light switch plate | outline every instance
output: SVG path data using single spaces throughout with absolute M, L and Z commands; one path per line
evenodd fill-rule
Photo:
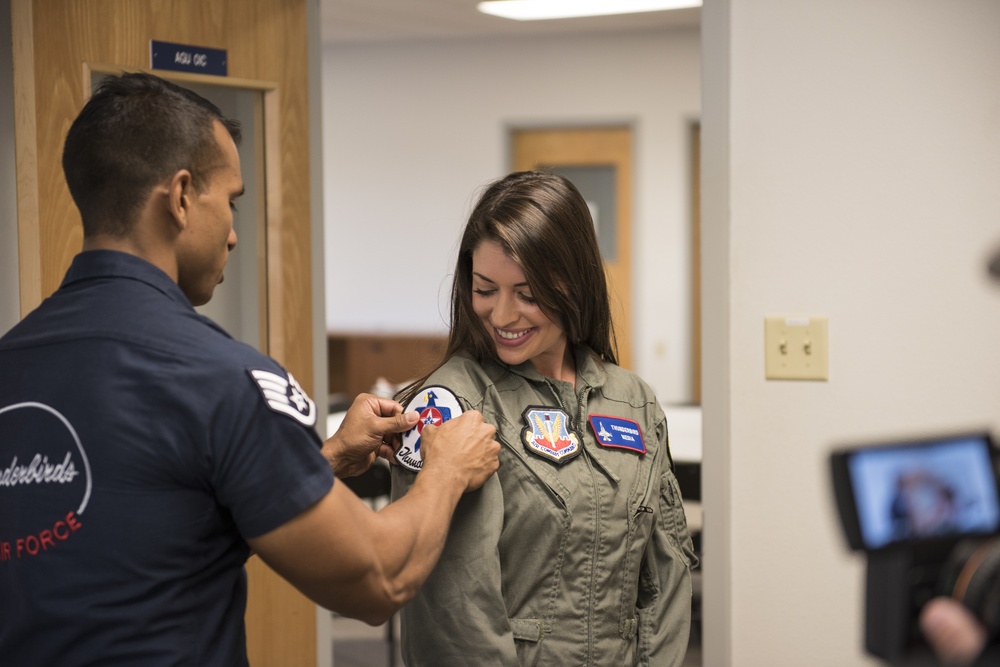
M 767 380 L 828 380 L 828 317 L 784 317 L 772 316 L 765 318 L 765 375 Z

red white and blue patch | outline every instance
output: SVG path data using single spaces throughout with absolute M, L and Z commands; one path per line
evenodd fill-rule
M 406 412 L 417 411 L 421 415 L 416 425 L 403 434 L 401 446 L 395 456 L 398 463 L 413 472 L 419 472 L 423 464 L 420 448 L 422 431 L 428 425 L 438 426 L 462 414 L 462 408 L 453 392 L 443 386 L 433 386 L 422 389 L 420 393 L 412 399 L 405 409 Z
M 637 422 L 625 418 L 603 415 L 590 415 L 589 420 L 598 442 L 602 447 L 627 449 L 642 454 L 646 454 L 646 448 L 640 427 Z
M 522 440 L 529 452 L 557 463 L 562 464 L 577 456 L 581 450 L 580 437 L 570 429 L 570 419 L 564 411 L 544 406 L 529 406 L 522 415 L 525 425 L 522 431 Z
M 271 410 L 293 418 L 302 424 L 309 427 L 315 426 L 317 418 L 317 413 L 315 404 L 303 390 L 291 374 L 287 373 L 287 378 L 274 372 L 263 370 L 248 369 L 250 376 L 261 391 L 267 405 Z

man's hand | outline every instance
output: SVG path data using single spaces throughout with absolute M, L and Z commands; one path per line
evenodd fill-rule
M 453 477 L 463 483 L 465 492 L 479 488 L 499 467 L 498 457 L 500 445 L 494 438 L 496 430 L 494 426 L 484 422 L 481 413 L 471 410 L 438 426 L 426 425 L 421 433 L 421 454 L 423 461 L 422 475 L 431 469 Z
M 416 424 L 419 416 L 417 412 L 404 413 L 401 405 L 395 401 L 368 394 L 360 394 L 353 402 L 337 432 L 324 443 L 322 452 L 329 462 L 336 476 L 343 478 L 359 475 L 368 470 L 378 457 L 389 459 L 398 446 L 399 434 L 408 430 Z
M 927 603 L 921 611 L 919 622 L 921 630 L 938 657 L 944 665 L 957 667 L 971 665 L 981 653 L 987 641 L 987 631 L 971 612 L 956 600 L 945 597 L 938 597 Z

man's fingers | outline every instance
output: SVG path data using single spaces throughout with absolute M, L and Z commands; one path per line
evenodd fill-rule
M 403 408 L 399 403 L 394 400 L 369 394 L 365 396 L 372 406 L 372 411 L 376 416 L 385 417 L 390 417 L 398 415 L 403 412 Z
M 385 433 L 401 433 L 409 430 L 416 425 L 419 418 L 419 413 L 415 411 L 399 414 L 384 419 Z
M 452 470 L 466 483 L 466 491 L 480 487 L 499 467 L 498 457 L 500 445 L 495 439 L 496 427 L 485 422 L 478 411 L 470 410 L 459 416 L 436 427 L 429 424 L 424 426 L 421 435 L 421 445 L 425 468 L 429 466 L 443 466 Z
M 420 415 L 416 412 L 403 413 L 403 407 L 397 402 L 391 399 L 368 394 L 359 394 L 347 416 L 357 416 L 356 425 L 364 430 L 371 437 L 385 436 L 404 432 L 415 426 Z M 386 436 L 385 441 L 392 439 Z
M 382 458 L 391 463 L 394 463 L 394 458 L 395 450 L 393 446 L 388 444 L 381 444 L 378 448 L 376 453 L 378 457 Z

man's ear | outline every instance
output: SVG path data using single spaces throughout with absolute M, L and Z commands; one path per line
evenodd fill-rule
M 181 169 L 171 177 L 167 185 L 168 189 L 167 198 L 169 213 L 176 223 L 179 229 L 183 229 L 187 226 L 193 191 L 192 176 L 189 170 Z

